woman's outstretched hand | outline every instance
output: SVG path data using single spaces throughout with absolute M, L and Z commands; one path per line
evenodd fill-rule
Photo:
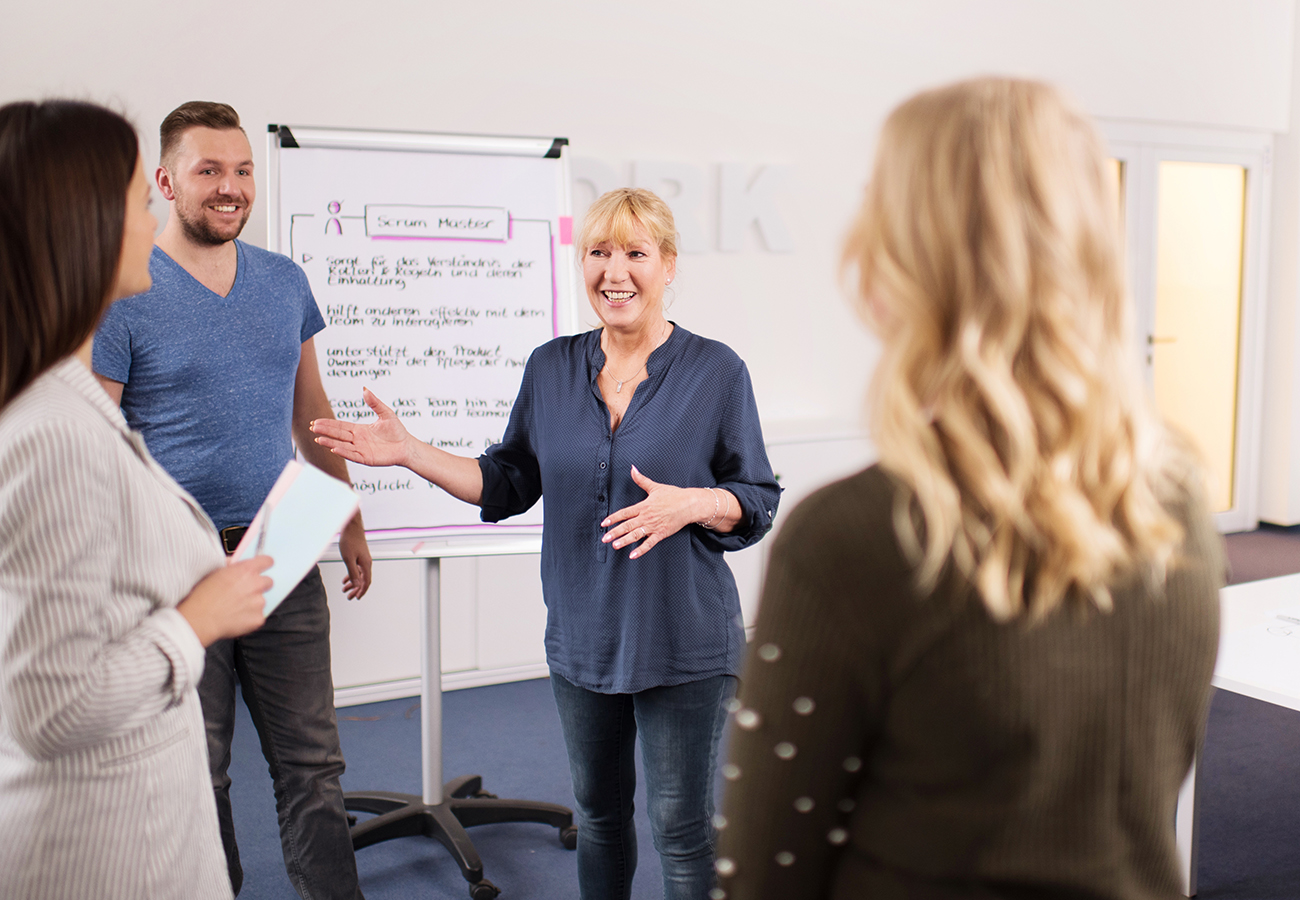
M 409 456 L 408 441 L 410 436 L 397 415 L 367 388 L 363 388 L 363 399 L 376 414 L 378 419 L 370 423 L 347 422 L 331 419 L 318 419 L 310 422 L 310 430 L 317 435 L 315 442 L 347 460 L 369 466 L 405 465 Z
M 644 501 L 614 512 L 601 523 L 601 527 L 611 528 L 601 539 L 606 543 L 612 542 L 614 548 L 619 549 L 639 541 L 639 545 L 629 553 L 629 558 L 635 559 L 645 554 L 660 542 L 699 518 L 699 489 L 686 489 L 671 485 L 658 483 L 643 475 L 633 466 L 630 473 L 633 481 L 649 494 Z

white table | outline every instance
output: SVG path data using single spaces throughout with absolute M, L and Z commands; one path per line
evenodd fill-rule
M 1227 586 L 1220 591 L 1221 629 L 1220 650 L 1212 682 L 1215 687 L 1284 707 L 1300 711 L 1300 624 L 1277 618 L 1274 613 L 1280 608 L 1300 604 L 1300 574 Z M 1180 792 L 1176 822 L 1177 841 L 1182 858 L 1185 896 L 1194 896 L 1197 889 L 1197 822 L 1195 796 L 1198 764 L 1194 764 Z M 1249 631 L 1253 638 L 1240 638 Z
M 443 784 L 440 637 L 440 558 L 539 554 L 542 538 L 536 534 L 486 534 L 454 537 L 371 541 L 370 548 L 374 560 L 425 558 L 428 570 L 422 584 L 421 623 L 422 652 L 421 661 L 422 796 L 383 791 L 356 792 L 345 794 L 345 808 L 377 814 L 356 824 L 351 831 L 355 849 L 398 837 L 422 835 L 439 840 L 455 858 L 468 883 L 472 900 L 492 900 L 500 891 L 484 877 L 482 862 L 464 829 L 473 825 L 507 822 L 537 822 L 559 828 L 561 841 L 567 849 L 575 849 L 577 836 L 571 809 L 554 804 L 500 799 L 483 791 L 480 775 L 459 776 Z

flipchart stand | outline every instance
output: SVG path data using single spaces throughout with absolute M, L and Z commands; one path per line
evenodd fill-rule
M 558 827 L 564 847 L 575 850 L 578 837 L 571 810 L 555 804 L 498 798 L 483 789 L 480 775 L 463 775 L 443 783 L 440 639 L 440 560 L 446 558 L 528 554 L 540 553 L 541 535 L 493 535 L 375 542 L 370 545 L 374 559 L 425 559 L 427 568 L 422 585 L 421 624 L 421 678 L 422 796 L 386 791 L 364 791 L 345 794 L 345 808 L 376 815 L 352 826 L 353 847 L 357 850 L 393 838 L 423 835 L 440 841 L 452 855 L 468 883 L 471 900 L 493 900 L 501 891 L 484 877 L 483 864 L 465 829 L 476 825 L 511 822 L 534 822 Z

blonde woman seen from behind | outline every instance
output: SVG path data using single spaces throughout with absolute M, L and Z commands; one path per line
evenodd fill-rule
M 884 347 L 871 390 L 871 418 L 880 464 L 818 492 L 794 510 L 776 541 L 735 717 L 715 897 L 1004 897 L 1173 898 L 1179 894 L 1172 824 L 1177 793 L 1201 736 L 1216 648 L 1222 557 L 1189 452 L 1150 410 L 1131 341 L 1116 211 L 1101 143 L 1092 125 L 1051 87 L 1026 81 L 984 78 L 920 94 L 893 111 L 884 126 L 869 188 L 846 248 L 865 315 Z

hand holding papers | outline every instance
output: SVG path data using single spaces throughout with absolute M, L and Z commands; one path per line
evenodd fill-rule
M 265 574 L 273 579 L 274 586 L 265 593 L 265 614 L 269 615 L 317 562 L 325 548 L 357 511 L 360 499 L 349 486 L 311 466 L 295 461 L 289 461 L 231 558 L 236 561 L 265 553 L 275 561 Z

